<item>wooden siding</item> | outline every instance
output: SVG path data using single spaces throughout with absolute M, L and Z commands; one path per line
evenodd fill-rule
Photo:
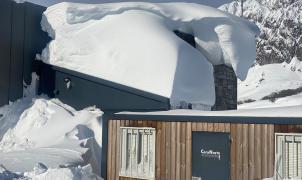
M 119 156 L 120 151 L 119 144 L 119 129 L 121 126 L 142 127 L 151 127 L 156 128 L 156 165 L 155 174 L 156 180 L 191 180 L 192 176 L 191 160 L 192 160 L 192 131 L 217 132 L 229 132 L 231 135 L 231 180 L 260 180 L 260 179 L 273 176 L 274 164 L 274 125 L 260 124 L 240 124 L 218 123 L 186 122 L 173 122 L 153 121 L 109 120 L 108 153 L 108 167 L 107 165 L 108 180 L 119 179 L 134 179 L 130 178 L 119 177 Z M 277 128 L 286 128 L 282 126 Z

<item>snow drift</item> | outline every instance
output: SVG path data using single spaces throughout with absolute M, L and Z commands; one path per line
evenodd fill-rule
M 5 180 L 33 180 L 31 179 L 38 180 L 101 180 L 101 178 L 100 178 L 93 173 L 91 167 L 88 165 L 83 167 L 77 166 L 79 167 L 74 167 L 54 168 L 50 168 L 48 169 L 44 164 L 40 163 L 38 163 L 33 169 L 32 171 L 23 173 L 15 173 L 8 170 L 3 166 L 0 165 L 0 179 Z
M 0 108 L 0 112 L 3 116 L 0 119 L 0 165 L 3 165 L 8 172 L 18 172 L 20 173 L 31 172 L 37 163 L 43 163 L 48 169 L 55 169 L 65 167 L 75 167 L 82 165 L 91 164 L 93 168 L 94 172 L 101 172 L 100 162 L 102 137 L 102 129 L 100 119 L 103 113 L 99 110 L 94 108 L 89 108 L 79 111 L 77 111 L 55 99 L 49 100 L 41 98 L 34 98 L 32 101 L 30 97 L 17 101 L 10 105 Z M 66 169 L 61 172 L 63 173 L 75 172 L 71 169 Z M 0 177 L 6 174 L 0 173 Z M 53 172 L 50 170 L 49 173 Z
M 225 64 L 232 67 L 240 79 L 245 79 L 248 70 L 255 60 L 256 54 L 255 36 L 260 32 L 256 25 L 232 15 L 213 8 L 197 4 L 183 3 L 128 3 L 118 3 L 94 5 L 71 3 L 62 3 L 49 7 L 44 13 L 41 24 L 44 31 L 48 32 L 49 36 L 53 39 L 43 51 L 40 58 L 46 63 L 74 70 L 121 84 L 170 98 L 173 105 L 183 101 L 190 103 L 213 105 L 215 100 L 213 69 L 212 65 Z M 194 35 L 197 45 L 196 49 L 175 35 L 173 30 L 177 30 Z

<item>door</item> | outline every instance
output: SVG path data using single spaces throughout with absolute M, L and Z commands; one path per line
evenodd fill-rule
M 192 137 L 192 176 L 197 180 L 230 180 L 230 133 L 223 133 L 201 132 L 193 132 Z

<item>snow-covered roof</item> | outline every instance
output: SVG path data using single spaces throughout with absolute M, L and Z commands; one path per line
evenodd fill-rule
M 20 3 L 21 2 L 27 1 L 33 3 L 47 7 L 61 2 L 68 2 L 85 3 L 89 3 L 93 4 L 100 3 L 106 3 L 121 2 L 121 0 L 15 0 L 15 1 Z M 139 1 L 151 2 L 155 3 L 172 2 L 184 2 L 197 3 L 206 5 L 214 7 L 218 7 L 226 3 L 229 3 L 233 1 L 231 0 L 131 0 L 132 2 Z
M 213 105 L 215 101 L 215 96 L 213 72 L 213 65 L 225 64 L 233 68 L 239 79 L 245 79 L 248 70 L 255 60 L 256 52 L 255 36 L 259 33 L 257 26 L 245 20 L 211 7 L 190 3 L 134 3 L 128 2 L 124 3 L 102 4 L 94 5 L 71 3 L 62 3 L 49 7 L 44 14 L 42 20 L 42 27 L 53 39 L 41 54 L 41 59 L 47 63 L 84 73 L 117 83 L 169 98 L 172 104 L 177 104 L 182 101 L 209 105 Z M 173 33 L 174 29 L 194 35 L 197 46 L 196 50 Z
M 198 117 L 198 116 L 202 117 L 205 116 L 210 117 L 208 116 L 221 117 L 276 117 L 280 118 L 281 117 L 288 118 L 292 117 L 292 118 L 302 118 L 302 107 L 301 105 L 299 106 L 280 107 L 274 108 L 269 108 L 247 109 L 236 110 L 216 111 L 208 111 L 188 110 L 182 109 L 166 111 L 148 112 L 125 112 L 115 113 L 118 115 L 141 115 L 162 116 L 189 116 L 187 117 L 193 116 Z M 301 119 L 301 123 L 302 123 L 302 119 Z

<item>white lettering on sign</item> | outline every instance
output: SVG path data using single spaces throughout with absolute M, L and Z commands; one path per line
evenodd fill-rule
M 203 157 L 216 159 L 221 160 L 221 153 L 217 151 L 209 150 L 207 150 L 201 149 L 201 156 Z

